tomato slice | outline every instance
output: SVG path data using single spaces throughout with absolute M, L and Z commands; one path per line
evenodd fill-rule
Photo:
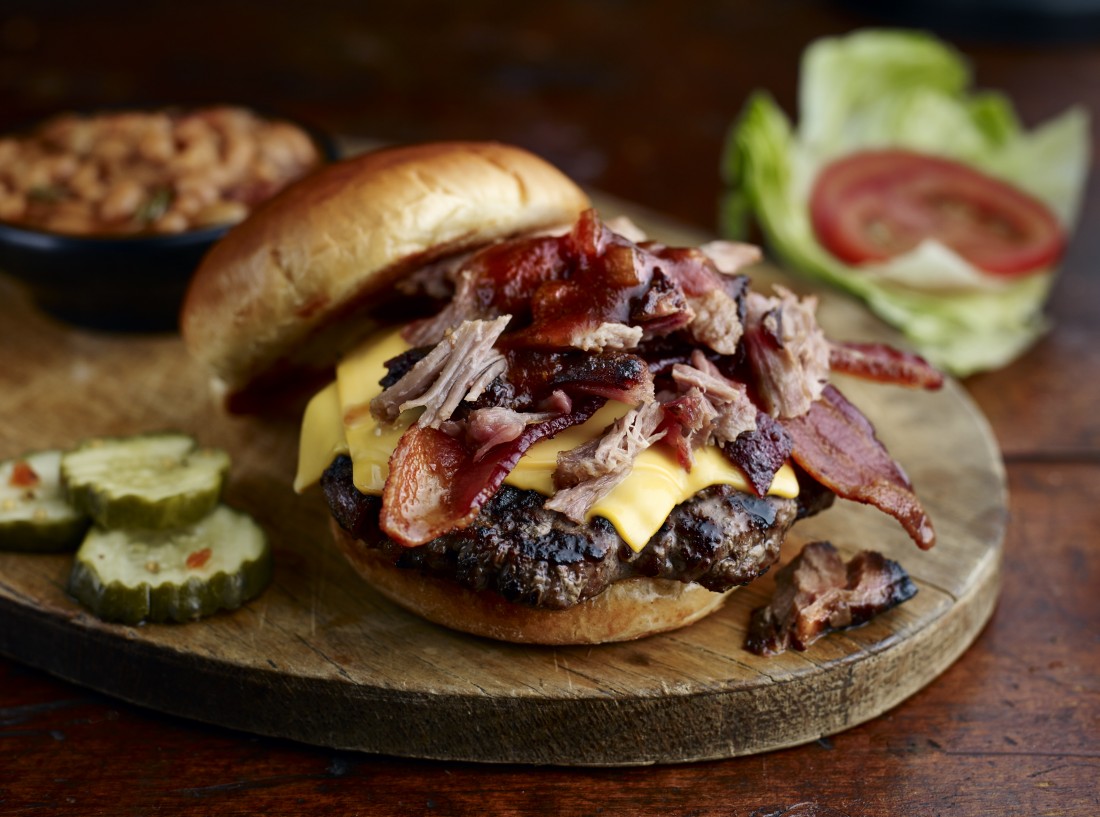
M 938 239 L 980 269 L 1001 277 L 1018 277 L 1048 267 L 1060 257 L 1066 245 L 1066 234 L 1052 212 L 1041 202 L 1013 186 L 955 161 L 904 150 L 875 150 L 852 154 L 827 166 L 816 179 L 810 201 L 810 214 L 815 233 L 826 249 L 845 262 L 856 264 L 885 260 L 913 249 L 926 238 Z

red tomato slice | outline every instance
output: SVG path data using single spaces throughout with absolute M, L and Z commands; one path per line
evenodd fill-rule
M 925 238 L 935 238 L 981 269 L 1001 277 L 1018 277 L 1051 265 L 1061 256 L 1066 244 L 1066 234 L 1051 211 L 1041 202 L 1012 186 L 955 161 L 902 150 L 877 150 L 852 154 L 826 167 L 817 178 L 811 195 L 810 215 L 817 238 L 833 255 L 850 264 L 885 260 L 913 249 Z

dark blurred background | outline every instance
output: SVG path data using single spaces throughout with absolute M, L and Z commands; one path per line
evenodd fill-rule
M 896 3 L 851 0 L 842 4 L 804 0 L 668 2 L 590 0 L 375 3 L 346 0 L 265 4 L 235 0 L 164 2 L 5 0 L 0 7 L 0 129 L 62 110 L 169 103 L 233 102 L 296 116 L 334 133 L 397 141 L 449 138 L 493 138 L 520 144 L 543 154 L 576 178 L 704 227 L 715 226 L 718 159 L 726 130 L 751 90 L 768 87 L 787 111 L 794 113 L 799 54 L 811 39 L 864 26 L 900 23 L 924 26 L 950 39 L 976 61 L 978 84 L 1022 91 L 1024 122 L 1037 122 L 1082 99 L 1096 99 L 1100 68 L 1094 0 L 984 0 Z M 1059 56 L 1077 54 L 1059 84 L 1034 93 L 1029 60 L 1040 52 L 1048 65 Z M 686 31 L 696 31 L 690 51 L 679 47 Z M 1093 55 L 1081 70 L 1080 51 Z

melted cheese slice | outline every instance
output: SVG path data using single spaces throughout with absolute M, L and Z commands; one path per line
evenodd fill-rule
M 318 481 L 335 456 L 348 453 L 353 462 L 353 480 L 357 489 L 366 494 L 381 494 L 388 474 L 388 460 L 403 432 L 417 418 L 418 411 L 407 411 L 392 425 L 377 422 L 369 412 L 369 401 L 380 392 L 379 382 L 386 373 L 385 362 L 408 348 L 396 330 L 364 342 L 338 365 L 336 380 L 316 395 L 306 408 L 301 431 L 298 470 L 294 486 L 299 493 Z M 665 448 L 656 445 L 637 456 L 631 473 L 592 508 L 587 518 L 599 516 L 609 520 L 631 548 L 638 552 L 658 530 L 673 508 L 707 486 L 725 483 L 748 493 L 751 489 L 745 475 L 715 447 L 695 451 L 695 465 L 688 473 Z M 509 486 L 553 494 L 552 476 L 559 452 L 569 450 L 599 436 L 606 427 L 630 410 L 625 404 L 610 401 L 587 421 L 531 446 L 505 481 Z M 785 464 L 776 475 L 768 494 L 792 498 L 798 495 L 798 483 L 790 466 Z

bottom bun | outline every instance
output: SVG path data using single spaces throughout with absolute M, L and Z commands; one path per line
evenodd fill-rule
M 596 597 L 564 610 L 537 609 L 509 602 L 494 591 L 471 591 L 447 580 L 426 576 L 417 571 L 397 568 L 384 555 L 349 535 L 333 518 L 331 527 L 337 546 L 360 575 L 382 595 L 407 610 L 443 626 L 494 639 L 519 643 L 554 645 L 581 645 L 631 640 L 686 626 L 719 609 L 733 590 L 722 593 L 712 592 L 698 585 L 663 579 L 634 578 L 618 582 Z

